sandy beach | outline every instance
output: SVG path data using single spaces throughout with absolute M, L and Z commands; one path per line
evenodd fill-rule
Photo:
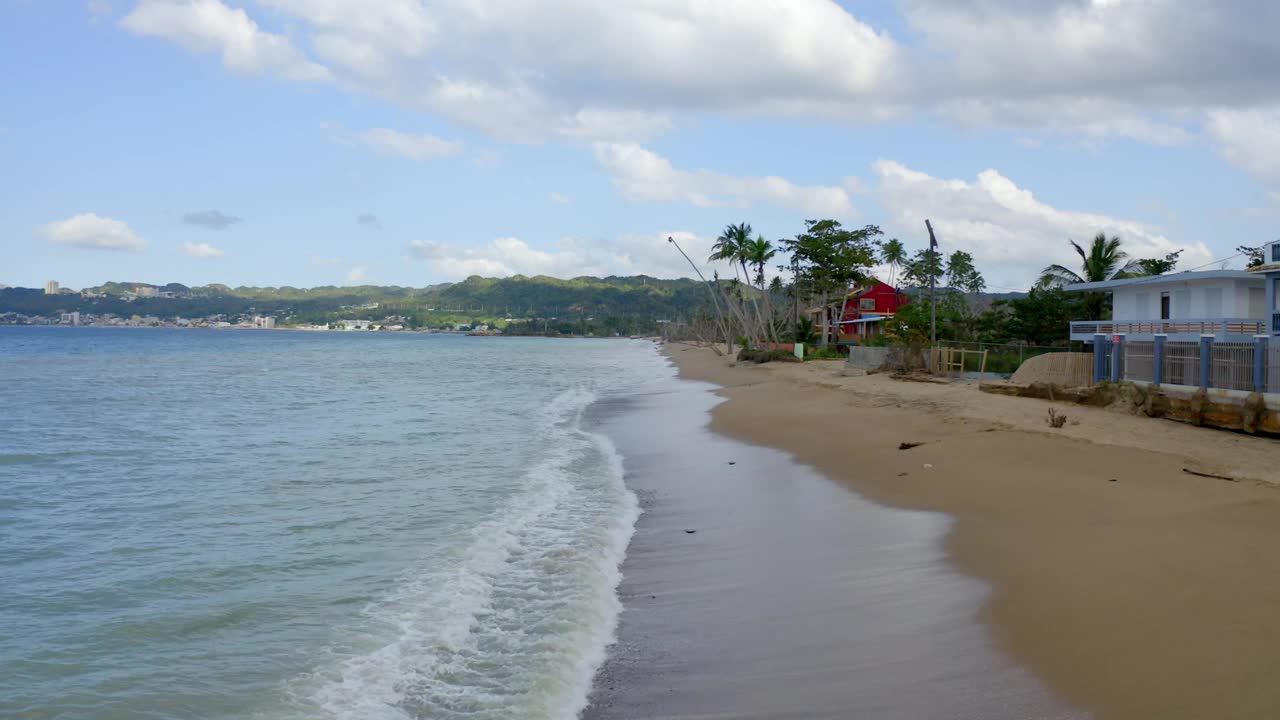
M 781 449 L 865 497 L 888 506 L 941 513 L 954 519 L 944 541 L 947 556 L 955 568 L 991 587 L 977 613 L 1000 651 L 1034 673 L 1053 695 L 1097 718 L 1280 718 L 1280 651 L 1280 570 L 1273 556 L 1280 540 L 1280 466 L 1280 442 L 1088 408 L 1060 406 L 1071 418 L 1067 426 L 1055 431 L 1044 422 L 1049 402 L 984 394 L 968 383 L 944 386 L 896 381 L 883 375 L 842 378 L 838 361 L 734 367 L 727 359 L 705 349 L 675 344 L 666 348 L 683 377 L 718 384 L 726 401 L 712 409 L 712 430 L 753 444 Z M 1184 468 L 1231 476 L 1233 482 L 1187 474 Z M 900 443 L 921 443 L 903 451 Z
M 585 720 L 803 719 L 952 720 L 1079 720 L 1087 716 L 1053 696 L 1033 675 L 999 651 L 977 616 L 988 590 L 983 582 L 963 575 L 947 561 L 943 541 L 952 521 L 942 514 L 891 508 L 865 499 L 782 451 L 729 438 L 708 428 L 711 409 L 724 402 L 714 385 L 668 377 L 640 393 L 597 403 L 587 419 L 593 428 L 611 437 L 624 457 L 626 483 L 638 494 L 643 510 L 627 552 L 619 594 L 624 606 L 616 641 L 597 679 Z

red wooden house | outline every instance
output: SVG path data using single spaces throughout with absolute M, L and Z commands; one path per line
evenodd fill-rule
M 835 329 L 834 336 L 837 342 L 843 344 L 858 344 L 882 332 L 882 322 L 894 316 L 900 307 L 908 303 L 909 299 L 906 294 L 872 277 L 864 285 L 853 288 L 845 297 L 830 304 L 826 309 L 826 321 L 831 323 Z M 820 328 L 823 323 L 822 310 L 814 308 L 813 312 L 815 325 Z

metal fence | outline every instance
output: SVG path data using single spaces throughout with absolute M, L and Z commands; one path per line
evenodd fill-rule
M 1149 382 L 1153 382 L 1155 378 L 1154 367 L 1155 353 L 1154 342 L 1146 341 L 1133 341 L 1124 343 L 1124 356 L 1123 360 L 1124 376 L 1126 380 Z
M 1163 363 L 1163 384 L 1198 386 L 1199 380 L 1200 347 L 1198 343 L 1180 343 L 1170 342 L 1165 344 Z
M 1268 349 L 1267 372 L 1267 384 L 1268 392 L 1273 393 L 1280 393 L 1280 345 L 1273 345 Z
M 1233 390 L 1239 390 L 1251 392 L 1255 389 L 1253 379 L 1255 347 L 1254 343 L 1232 342 L 1215 342 L 1212 346 L 1210 362 L 1210 387 Z

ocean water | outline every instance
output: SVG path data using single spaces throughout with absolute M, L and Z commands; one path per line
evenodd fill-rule
M 417 335 L 0 327 L 0 717 L 33 720 L 188 718 L 251 719 L 572 718 L 579 712 L 617 625 L 619 566 L 639 511 L 611 442 L 582 424 L 583 411 L 597 399 L 624 396 L 648 380 L 673 373 L 650 344 L 637 341 L 501 339 Z

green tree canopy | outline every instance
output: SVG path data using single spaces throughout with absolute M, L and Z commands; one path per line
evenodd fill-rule
M 938 251 L 930 249 L 918 250 L 904 266 L 903 280 L 910 287 L 923 288 L 938 284 L 945 274 L 945 269 L 942 256 Z
M 1183 250 L 1178 250 L 1167 254 L 1162 258 L 1146 258 L 1137 260 L 1129 264 L 1119 276 L 1126 277 L 1137 277 L 1162 275 L 1175 270 Z
M 749 241 L 742 247 L 742 256 L 746 263 L 755 270 L 754 283 L 763 290 L 765 286 L 765 265 L 778 254 L 778 249 L 769 241 L 761 235 Z
M 1236 249 L 1238 253 L 1246 256 L 1246 267 L 1249 268 L 1257 267 L 1265 264 L 1264 250 L 1262 246 L 1255 247 L 1247 246 L 1238 246 Z
M 881 243 L 879 257 L 881 262 L 890 266 L 890 285 L 896 287 L 897 274 L 907 260 L 907 254 L 903 243 L 895 237 Z
M 792 239 L 782 241 L 784 247 L 792 254 L 796 271 L 808 284 L 813 294 L 844 292 L 850 285 L 865 280 L 869 268 L 875 263 L 876 257 L 874 241 L 883 232 L 872 224 L 856 230 L 846 230 L 837 220 L 805 220 L 806 230 Z
M 972 256 L 967 252 L 956 250 L 948 257 L 946 265 L 946 273 L 948 285 L 952 288 L 971 293 L 981 292 L 985 287 L 985 280 L 980 272 L 975 267 Z

